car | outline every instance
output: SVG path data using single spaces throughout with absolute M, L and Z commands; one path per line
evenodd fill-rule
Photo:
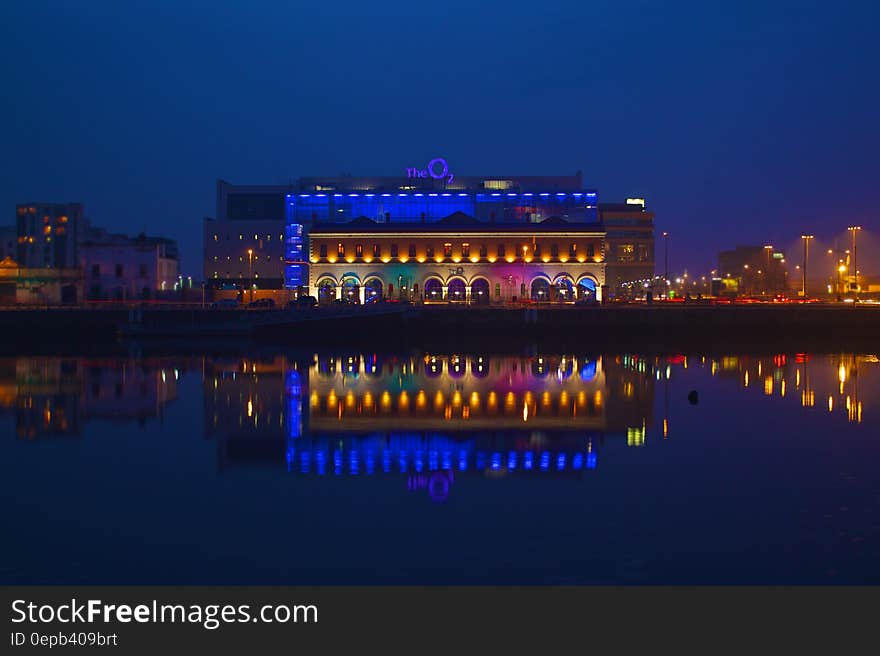
M 233 298 L 223 298 L 225 299 L 220 299 L 212 303 L 210 307 L 214 310 L 231 309 L 237 309 L 241 306 L 238 300 Z
M 300 296 L 296 299 L 290 300 L 287 305 L 288 309 L 309 308 L 313 308 L 318 306 L 317 298 L 313 296 Z
M 248 308 L 255 309 L 271 309 L 275 307 L 275 301 L 271 298 L 263 298 L 252 301 L 248 304 Z

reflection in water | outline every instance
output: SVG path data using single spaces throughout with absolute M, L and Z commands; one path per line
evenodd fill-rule
M 217 441 L 220 468 L 285 461 L 288 471 L 301 475 L 397 475 L 405 479 L 409 490 L 426 490 L 432 499 L 443 500 L 458 477 L 476 474 L 493 477 L 531 474 L 578 475 L 597 467 L 596 449 L 610 433 L 624 435 L 630 444 L 643 444 L 645 429 L 653 417 L 653 378 L 617 358 L 605 359 L 595 356 L 536 356 L 532 358 L 473 356 L 380 357 L 374 354 L 322 354 L 300 362 L 280 356 L 259 360 L 214 358 L 204 363 L 206 435 Z
M 216 441 L 219 469 L 254 465 L 285 466 L 292 474 L 325 476 L 400 475 L 409 490 L 427 492 L 432 499 L 444 500 L 461 476 L 582 475 L 597 467 L 598 451 L 608 439 L 620 438 L 628 446 L 643 446 L 654 428 L 655 387 L 662 386 L 657 434 L 665 440 L 672 434 L 668 395 L 670 378 L 691 367 L 706 370 L 711 376 L 785 403 L 795 399 L 803 408 L 843 413 L 850 422 L 862 422 L 864 409 L 859 385 L 865 369 L 879 365 L 874 355 L 811 356 L 800 353 L 760 357 L 737 355 L 718 357 L 565 354 L 526 357 L 475 355 L 384 356 L 358 353 L 325 353 L 295 360 L 282 355 L 253 359 L 238 357 L 166 358 L 19 357 L 0 360 L 0 410 L 15 414 L 16 435 L 27 440 L 47 435 L 79 434 L 90 419 L 143 422 L 164 416 L 165 406 L 176 399 L 178 380 L 188 372 L 201 371 L 204 392 L 205 435 Z
M 124 422 L 135 421 L 142 424 L 148 420 L 163 417 L 165 405 L 176 399 L 178 381 L 183 370 L 196 364 L 171 358 L 139 359 L 72 357 L 21 357 L 17 358 L 0 358 L 0 412 L 14 412 L 17 436 L 31 440 L 41 436 L 77 435 L 91 418 Z
M 876 478 L 878 416 L 871 411 L 880 395 L 880 363 L 874 355 L 668 355 L 567 353 L 512 356 L 473 353 L 401 355 L 338 352 L 303 355 L 164 357 L 21 357 L 0 359 L 0 467 L 17 503 L 9 504 L 10 524 L 24 528 L 7 536 L 0 582 L 93 582 L 294 583 L 827 583 L 880 581 L 880 491 Z M 57 559 L 57 536 L 64 535 L 65 559 Z

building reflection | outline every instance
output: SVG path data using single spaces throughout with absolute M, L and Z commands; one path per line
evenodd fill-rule
M 612 444 L 636 448 L 674 437 L 675 418 L 670 416 L 670 384 L 680 376 L 695 385 L 709 376 L 732 394 L 753 394 L 809 412 L 830 413 L 855 423 L 863 422 L 866 398 L 876 398 L 880 360 L 874 355 L 811 356 L 803 353 L 711 356 L 614 354 L 537 354 L 529 357 L 470 354 L 428 354 L 384 357 L 368 353 L 322 353 L 299 358 L 278 354 L 260 357 L 220 356 L 181 358 L 12 357 L 0 359 L 0 418 L 13 418 L 16 435 L 22 439 L 80 434 L 91 419 L 137 424 L 164 417 L 167 405 L 178 398 L 178 384 L 188 372 L 201 372 L 205 438 L 214 442 L 220 471 L 264 466 L 299 476 L 395 476 L 404 488 L 442 501 L 462 477 L 589 476 L 612 452 L 600 453 Z
M 626 358 L 583 355 L 538 355 L 531 357 L 501 357 L 429 354 L 409 357 L 382 357 L 375 354 L 319 354 L 299 361 L 280 356 L 263 359 L 210 359 L 205 361 L 206 437 L 217 440 L 219 468 L 285 462 L 289 472 L 299 475 L 370 475 L 393 474 L 406 479 L 409 490 L 424 490 L 436 500 L 462 475 L 508 476 L 543 472 L 558 475 L 582 474 L 597 466 L 597 451 L 609 436 L 618 436 L 635 447 L 644 443 L 646 427 L 653 422 L 653 377 Z
M 177 383 L 183 371 L 193 364 L 165 358 L 139 359 L 72 357 L 17 357 L 0 359 L 0 415 L 14 415 L 16 436 L 26 439 L 34 439 L 44 436 L 79 435 L 87 421 L 94 419 L 124 422 L 135 421 L 139 423 L 164 416 L 165 406 L 177 398 Z

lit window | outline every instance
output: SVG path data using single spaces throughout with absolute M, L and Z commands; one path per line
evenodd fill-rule
M 215 242 L 219 240 L 219 238 L 218 234 L 214 234 L 213 237 L 213 239 Z
M 345 249 L 344 244 L 340 242 L 337 246 L 337 251 L 338 257 L 344 257 L 345 253 Z
M 470 256 L 470 244 L 468 243 L 462 243 L 461 248 L 461 256 L 466 258 Z
M 239 239 L 242 240 L 243 240 L 243 234 L 239 234 Z
M 577 244 L 573 242 L 571 242 L 569 248 L 569 255 L 572 256 L 576 256 L 577 252 Z
M 444 257 L 451 257 L 452 253 L 452 247 L 451 243 L 444 243 L 443 250 Z
M 356 244 L 355 249 L 355 255 L 358 259 L 359 258 L 363 256 L 363 245 L 361 244 Z

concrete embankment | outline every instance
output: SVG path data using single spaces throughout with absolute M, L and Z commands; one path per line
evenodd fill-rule
M 533 348 L 584 351 L 605 347 L 691 349 L 759 348 L 841 350 L 877 350 L 880 346 L 880 306 L 816 305 L 691 306 L 655 307 L 642 306 L 493 308 L 455 307 L 441 305 L 364 308 L 357 307 L 282 311 L 215 311 L 198 309 L 61 309 L 0 311 L 4 350 L 27 348 L 99 349 L 128 342 L 173 340 L 179 345 L 190 344 L 195 351 L 208 339 L 302 347 L 346 345 L 380 349 L 414 348 L 458 350 L 471 348 L 506 349 Z

